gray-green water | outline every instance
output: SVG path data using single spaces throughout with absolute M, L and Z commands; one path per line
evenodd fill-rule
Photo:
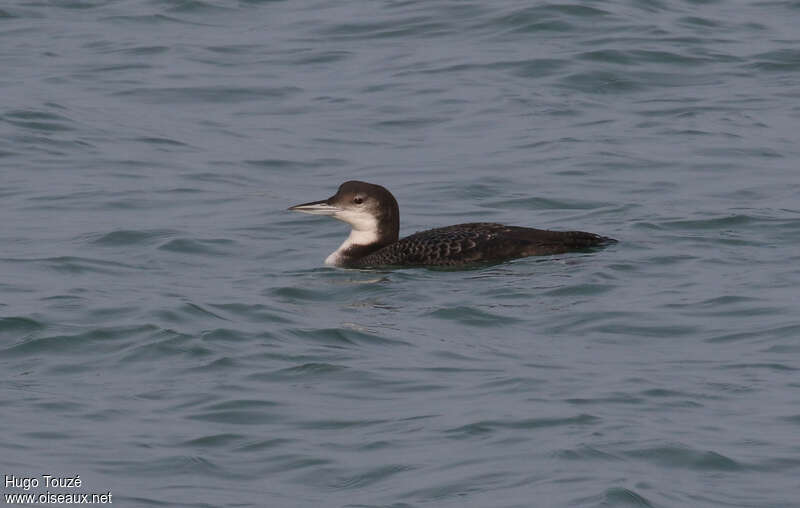
M 794 1 L 594 1 L 561 3 L 376 1 L 9 0 L 0 7 L 0 473 L 16 477 L 81 476 L 82 488 L 3 488 L 3 493 L 112 493 L 115 506 L 256 507 L 528 507 L 797 507 L 800 467 L 800 3 Z M 329 196 L 348 178 L 385 184 L 400 201 L 403 233 L 460 222 L 491 221 L 557 229 L 580 229 L 616 237 L 621 243 L 598 252 L 526 259 L 462 273 L 421 270 L 345 271 L 321 266 L 347 233 L 343 223 L 285 212 L 286 206 Z

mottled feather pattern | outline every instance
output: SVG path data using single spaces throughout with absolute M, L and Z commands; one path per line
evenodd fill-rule
M 392 265 L 407 265 L 455 266 L 472 263 L 489 262 L 523 256 L 564 253 L 572 250 L 599 246 L 614 241 L 599 235 L 575 231 L 562 232 L 512 226 L 493 223 L 468 223 L 434 229 L 416 233 L 380 249 L 359 259 L 353 260 L 352 266 L 366 267 Z

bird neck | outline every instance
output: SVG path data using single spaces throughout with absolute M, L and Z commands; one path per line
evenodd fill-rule
M 346 266 L 361 258 L 397 241 L 399 237 L 399 226 L 396 213 L 388 217 L 384 216 L 372 227 L 361 229 L 352 228 L 348 237 L 338 248 L 326 258 L 325 264 L 331 266 Z

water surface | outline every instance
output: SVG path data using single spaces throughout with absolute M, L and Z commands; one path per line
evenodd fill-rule
M 797 2 L 438 2 L 99 0 L 38 2 L 13 0 L 0 7 L 0 367 L 1 473 L 20 476 L 81 475 L 84 493 L 111 491 L 118 506 L 366 506 L 788 507 L 800 497 L 799 317 L 800 245 L 799 163 L 800 61 Z M 289 205 L 328 197 L 349 178 L 388 186 L 400 201 L 403 234 L 459 222 L 490 221 L 554 229 L 580 229 L 619 238 L 620 243 L 602 251 L 525 259 L 470 271 L 391 270 L 350 272 L 321 265 L 348 233 L 343 223 L 285 212 Z

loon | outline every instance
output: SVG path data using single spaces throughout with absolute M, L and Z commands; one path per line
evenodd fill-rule
M 359 181 L 347 181 L 340 186 L 336 194 L 328 199 L 291 206 L 288 210 L 317 215 L 329 216 L 350 224 L 352 229 L 348 238 L 325 261 L 326 265 L 349 268 L 369 268 L 387 266 L 432 267 L 455 267 L 486 263 L 494 263 L 527 256 L 557 254 L 617 243 L 615 239 L 580 231 L 554 231 L 504 225 L 495 223 L 465 223 L 418 232 L 399 240 L 399 207 L 393 195 L 383 186 Z

